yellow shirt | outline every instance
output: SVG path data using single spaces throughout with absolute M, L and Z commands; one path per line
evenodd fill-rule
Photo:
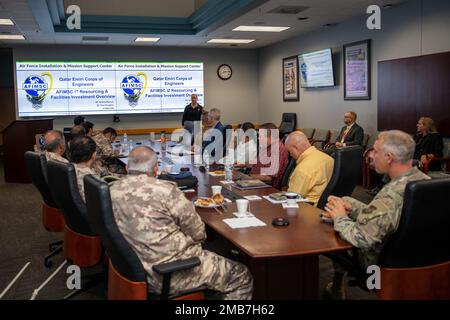
M 334 159 L 325 153 L 317 149 L 313 146 L 304 151 L 302 155 L 296 161 L 297 164 L 289 180 L 289 185 L 288 192 L 295 192 L 312 201 L 313 201 L 316 206 L 321 194 L 322 194 L 331 178 L 334 165 Z

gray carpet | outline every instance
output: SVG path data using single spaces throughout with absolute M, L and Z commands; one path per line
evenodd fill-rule
M 44 266 L 43 258 L 48 252 L 48 243 L 62 239 L 62 234 L 49 233 L 42 227 L 41 214 L 41 198 L 36 188 L 31 184 L 13 184 L 4 182 L 3 165 L 0 161 L 0 275 L 0 293 L 4 289 L 26 263 L 31 262 L 27 269 L 2 299 L 30 299 L 33 293 L 56 269 L 63 262 L 62 253 L 53 258 L 54 265 L 49 269 Z M 39 293 L 35 299 L 60 299 L 70 292 L 66 285 L 66 265 Z M 320 256 L 320 290 L 332 279 L 333 273 L 331 261 L 327 258 Z M 366 292 L 356 287 L 346 287 L 347 299 L 376 299 L 376 294 Z M 105 299 L 105 290 L 101 284 L 76 297 L 75 299 Z M 371 198 L 361 187 L 357 187 L 354 193 L 354 197 L 365 202 L 369 202 Z

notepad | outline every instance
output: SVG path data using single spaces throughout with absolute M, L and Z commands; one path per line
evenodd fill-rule
M 254 227 L 266 226 L 266 224 L 262 221 L 255 217 L 250 217 L 248 218 L 234 218 L 224 219 L 223 222 L 227 224 L 230 228 L 235 229 L 243 228 Z

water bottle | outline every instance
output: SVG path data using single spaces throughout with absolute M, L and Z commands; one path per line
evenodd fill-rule
M 162 131 L 160 136 L 161 142 L 161 152 L 165 152 L 166 150 L 166 140 L 165 131 Z
M 209 172 L 210 167 L 210 163 L 209 154 L 208 152 L 205 152 L 203 156 L 204 165 L 207 172 Z
M 224 167 L 225 171 L 225 180 L 228 182 L 232 182 L 233 176 L 233 167 L 231 163 L 227 162 L 226 162 Z
M 128 148 L 128 152 L 131 152 L 133 148 L 133 140 L 130 139 L 129 142 Z
M 128 138 L 126 133 L 124 133 L 123 137 L 122 148 L 121 148 L 123 153 L 128 154 L 129 152 Z

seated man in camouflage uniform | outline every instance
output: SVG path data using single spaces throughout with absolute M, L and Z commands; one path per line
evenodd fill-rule
M 64 136 L 61 131 L 55 130 L 50 130 L 46 132 L 44 137 L 45 151 L 45 155 L 47 160 L 54 160 L 59 161 L 65 163 L 70 162 L 65 158 L 63 156 L 66 150 L 66 145 L 65 141 Z
M 71 161 L 75 167 L 78 187 L 81 196 L 84 202 L 85 201 L 84 184 L 83 180 L 84 176 L 89 174 L 96 175 L 93 169 L 93 166 L 96 160 L 96 145 L 92 138 L 86 136 L 82 136 L 76 138 L 71 141 L 70 148 Z
M 389 236 L 395 232 L 398 227 L 403 205 L 403 195 L 407 183 L 411 181 L 431 179 L 412 165 L 415 146 L 414 140 L 407 133 L 396 130 L 381 132 L 374 145 L 373 158 L 375 169 L 379 174 L 387 174 L 391 179 L 368 205 L 350 197 L 339 198 L 334 196 L 329 196 L 324 215 L 333 219 L 334 223 L 334 228 L 340 235 L 344 239 L 357 248 L 357 257 L 359 270 L 365 271 L 368 266 L 377 264 L 379 255 Z M 344 270 L 335 263 L 335 273 L 333 282 L 327 286 L 325 295 L 332 298 L 344 298 L 343 282 Z M 342 265 L 348 265 L 343 258 L 344 254 L 333 254 L 329 256 L 336 262 Z
M 127 169 L 129 174 L 122 179 L 112 183 L 110 189 L 114 215 L 120 230 L 140 259 L 148 275 L 149 291 L 160 294 L 162 286 L 162 278 L 152 270 L 152 265 L 193 257 L 198 257 L 202 264 L 190 270 L 176 272 L 171 279 L 170 294 L 178 294 L 197 288 L 214 290 L 222 293 L 224 299 L 251 299 L 253 281 L 250 273 L 244 265 L 211 252 L 202 249 L 202 242 L 206 239 L 205 226 L 193 205 L 177 187 L 174 183 L 168 181 L 156 179 L 157 165 L 157 155 L 152 149 L 145 146 L 135 148 L 129 155 Z
M 113 151 L 111 143 L 115 141 L 117 134 L 116 130 L 110 127 L 103 129 L 103 132 L 93 132 L 92 138 L 95 142 L 97 146 L 97 160 L 94 166 L 95 170 L 98 174 L 102 176 L 112 174 L 110 173 L 124 174 L 126 173 L 124 165 L 115 157 L 119 154 Z

